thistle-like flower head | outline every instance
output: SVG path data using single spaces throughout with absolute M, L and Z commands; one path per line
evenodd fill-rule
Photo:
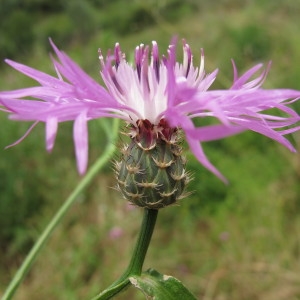
M 201 142 L 219 139 L 248 130 L 255 131 L 279 142 L 294 152 L 294 148 L 284 135 L 300 130 L 300 115 L 287 105 L 299 99 L 300 91 L 288 89 L 261 89 L 270 66 L 265 69 L 259 64 L 250 69 L 240 77 L 233 62 L 233 85 L 227 90 L 209 90 L 217 75 L 217 70 L 207 75 L 204 70 L 204 52 L 200 51 L 200 66 L 194 66 L 192 53 L 188 44 L 183 40 L 183 63 L 176 62 L 176 43 L 172 42 L 165 56 L 160 56 L 157 43 L 153 42 L 151 48 L 143 45 L 136 47 L 133 65 L 128 62 L 118 43 L 105 58 L 99 50 L 101 73 L 105 86 L 99 84 L 85 73 L 77 64 L 50 42 L 58 58 L 52 60 L 56 73 L 56 77 L 10 60 L 5 61 L 12 67 L 37 81 L 39 86 L 10 91 L 0 92 L 0 109 L 8 113 L 13 120 L 34 121 L 33 125 L 25 135 L 39 122 L 46 122 L 46 148 L 50 151 L 53 147 L 59 122 L 74 120 L 74 139 L 78 169 L 81 174 L 86 170 L 88 158 L 88 133 L 87 124 L 89 120 L 106 117 L 119 118 L 131 124 L 131 137 L 137 141 L 156 144 L 157 139 L 164 139 L 169 143 L 174 138 L 174 134 L 179 128 L 183 131 L 191 150 L 201 164 L 222 179 L 224 179 L 218 170 L 209 161 L 202 150 Z M 200 127 L 195 126 L 194 119 L 209 118 L 217 120 L 213 124 Z M 283 112 L 284 116 L 269 115 L 267 109 L 275 108 Z M 139 141 L 140 136 L 143 140 Z

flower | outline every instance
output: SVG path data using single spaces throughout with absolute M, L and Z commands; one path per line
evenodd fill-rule
M 262 64 L 255 65 L 240 77 L 233 62 L 233 85 L 227 90 L 209 90 L 217 75 L 218 69 L 207 75 L 204 70 L 204 54 L 202 49 L 200 65 L 194 67 L 192 53 L 188 44 L 183 40 L 183 63 L 176 62 L 175 41 L 169 46 L 167 55 L 160 57 L 157 43 L 153 41 L 151 54 L 148 46 L 142 44 L 135 49 L 134 66 L 127 62 L 119 44 L 104 58 L 100 50 L 101 75 L 105 86 L 99 84 L 85 73 L 76 63 L 50 41 L 58 59 L 51 58 L 58 77 L 49 75 L 37 70 L 10 60 L 5 60 L 8 64 L 20 72 L 36 80 L 39 86 L 9 91 L 0 92 L 0 109 L 10 114 L 12 120 L 35 121 L 25 135 L 13 145 L 19 143 L 32 129 L 39 122 L 46 122 L 46 147 L 49 152 L 53 148 L 59 122 L 74 120 L 74 140 L 78 169 L 80 173 L 84 173 L 87 167 L 88 157 L 88 133 L 87 122 L 93 119 L 106 117 L 119 118 L 131 123 L 133 128 L 132 137 L 140 122 L 152 124 L 154 134 L 173 132 L 175 128 L 181 128 L 192 152 L 202 165 L 222 179 L 222 175 L 207 158 L 201 146 L 201 142 L 219 139 L 248 130 L 255 131 L 281 143 L 292 151 L 295 151 L 294 147 L 284 136 L 300 129 L 300 116 L 288 105 L 300 99 L 300 91 L 289 89 L 261 89 L 271 65 L 264 69 Z M 192 120 L 211 117 L 218 121 L 213 124 L 197 127 Z M 267 112 L 273 108 L 283 112 L 285 116 L 277 116 Z M 260 71 L 259 76 L 253 76 Z

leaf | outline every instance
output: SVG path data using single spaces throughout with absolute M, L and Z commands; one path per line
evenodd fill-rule
M 177 279 L 171 276 L 161 274 L 153 269 L 149 269 L 140 276 L 136 275 L 130 277 L 129 279 L 133 286 L 141 290 L 145 295 L 147 299 L 152 300 L 150 299 L 161 300 L 172 300 L 176 299 L 185 300 L 196 300 L 195 296 Z

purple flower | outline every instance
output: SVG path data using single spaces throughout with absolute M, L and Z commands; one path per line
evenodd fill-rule
M 202 150 L 201 143 L 222 138 L 248 130 L 255 131 L 279 142 L 294 152 L 294 146 L 283 136 L 300 129 L 300 116 L 288 105 L 300 99 L 300 91 L 288 89 L 262 89 L 261 87 L 269 70 L 270 65 L 265 69 L 259 64 L 250 69 L 240 77 L 233 62 L 233 84 L 228 90 L 208 90 L 216 78 L 218 70 L 206 75 L 204 69 L 204 55 L 202 50 L 200 66 L 194 66 L 192 53 L 188 44 L 183 41 L 183 63 L 176 62 L 175 41 L 170 45 L 166 56 L 160 57 L 156 42 L 152 43 L 151 55 L 148 46 L 141 45 L 135 48 L 135 62 L 134 66 L 127 62 L 118 43 L 112 52 L 104 58 L 100 51 L 101 75 L 106 87 L 100 85 L 90 77 L 73 61 L 50 41 L 58 60 L 52 59 L 58 77 L 52 76 L 10 60 L 5 61 L 20 72 L 36 80 L 39 84 L 38 86 L 10 91 L 0 92 L 0 110 L 10 113 L 10 119 L 34 122 L 26 134 L 13 145 L 21 141 L 38 122 L 46 122 L 46 147 L 49 152 L 53 147 L 59 122 L 74 120 L 74 142 L 79 173 L 84 173 L 87 167 L 88 155 L 88 135 L 87 122 L 93 119 L 105 117 L 120 118 L 136 127 L 138 120 L 148 120 L 159 132 L 162 121 L 171 128 L 182 128 L 191 150 L 200 163 L 220 178 L 224 179 L 218 170 L 209 161 Z M 195 126 L 193 119 L 209 118 L 213 118 L 218 122 L 200 127 Z M 279 116 L 268 113 L 268 110 L 274 108 L 282 112 L 285 116 Z M 167 130 L 165 124 L 163 130 Z

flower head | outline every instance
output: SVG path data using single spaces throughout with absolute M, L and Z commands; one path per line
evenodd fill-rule
M 300 98 L 300 91 L 288 89 L 273 89 L 267 90 L 261 88 L 269 69 L 260 64 L 256 65 L 240 77 L 233 62 L 233 84 L 228 90 L 209 90 L 217 75 L 218 69 L 207 75 L 204 70 L 204 53 L 201 49 L 200 66 L 194 66 L 192 53 L 188 44 L 183 40 L 183 63 L 176 62 L 175 41 L 170 45 L 166 56 L 160 56 L 157 43 L 153 41 L 151 50 L 148 46 L 141 45 L 135 48 L 134 65 L 127 62 L 119 44 L 105 58 L 99 50 L 101 73 L 105 86 L 99 84 L 85 73 L 76 63 L 50 41 L 58 59 L 52 58 L 57 77 L 49 75 L 37 70 L 10 60 L 5 61 L 20 72 L 36 80 L 39 84 L 38 86 L 10 91 L 0 92 L 0 109 L 10 114 L 10 119 L 34 122 L 28 132 L 39 122 L 46 122 L 46 147 L 49 152 L 53 147 L 59 122 L 74 120 L 74 138 L 76 155 L 79 173 L 84 173 L 87 167 L 88 147 L 88 135 L 87 122 L 93 119 L 107 117 L 120 118 L 131 124 L 131 136 L 137 140 L 140 132 L 143 128 L 139 124 L 150 124 L 142 135 L 150 145 L 158 137 L 171 141 L 174 132 L 182 128 L 191 150 L 200 163 L 219 177 L 224 179 L 218 170 L 209 161 L 202 150 L 201 142 L 219 139 L 248 130 L 255 131 L 279 142 L 294 152 L 294 146 L 283 136 L 300 129 L 300 116 L 289 105 Z M 212 125 L 207 125 L 200 127 L 195 126 L 193 119 L 206 117 L 215 118 L 216 122 Z M 285 116 L 275 116 L 266 111 L 274 107 L 283 112 Z M 253 78 L 258 73 L 258 77 Z

